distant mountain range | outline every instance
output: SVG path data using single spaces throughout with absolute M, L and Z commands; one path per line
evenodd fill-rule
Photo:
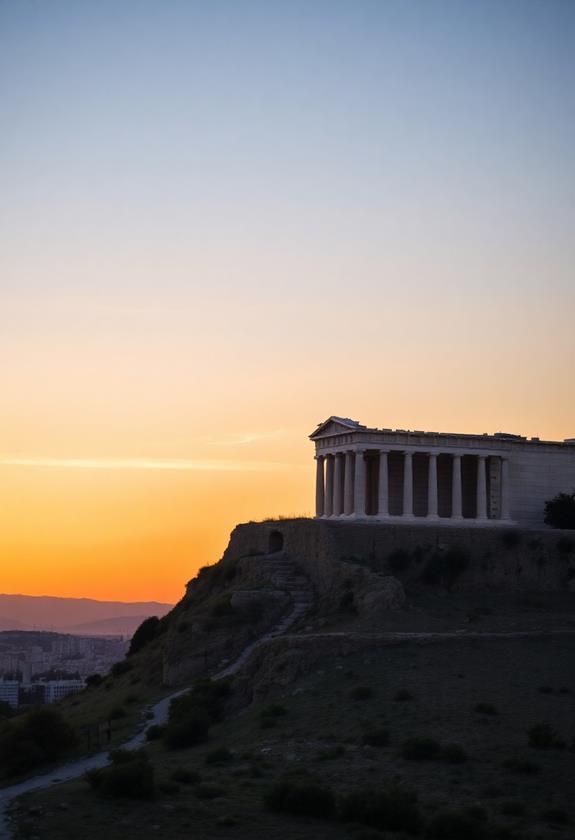
M 83 635 L 131 635 L 145 618 L 153 615 L 161 617 L 171 610 L 173 605 L 159 602 L 121 602 L 86 599 L 0 594 L 0 630 L 46 630 Z

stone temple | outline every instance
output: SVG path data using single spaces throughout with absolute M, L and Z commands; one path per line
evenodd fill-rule
M 310 436 L 316 448 L 316 517 L 347 521 L 353 520 L 478 525 L 514 524 L 530 527 L 541 527 L 544 523 L 544 503 L 561 492 L 573 492 L 575 488 L 575 438 L 560 442 L 503 433 L 477 435 L 369 428 L 351 419 L 333 416 L 319 425 Z

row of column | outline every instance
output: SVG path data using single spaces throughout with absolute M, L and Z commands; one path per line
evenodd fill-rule
M 366 472 L 364 454 L 366 450 L 355 450 L 325 456 L 321 455 L 316 456 L 317 467 L 316 490 L 316 516 L 349 516 L 366 517 Z M 379 450 L 379 468 L 377 516 L 384 519 L 389 514 L 388 450 Z M 487 520 L 486 455 L 477 454 L 476 520 Z M 452 506 L 450 520 L 462 520 L 462 495 L 461 454 L 452 454 Z M 428 486 L 427 491 L 428 501 L 427 520 L 438 520 L 437 458 L 440 453 L 429 452 Z M 413 452 L 404 451 L 403 499 L 403 517 L 413 517 Z M 509 519 L 508 488 L 509 484 L 508 459 L 501 458 L 501 490 L 500 519 Z M 324 477 L 324 460 L 326 464 Z

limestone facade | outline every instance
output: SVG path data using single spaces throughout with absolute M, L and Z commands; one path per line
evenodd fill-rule
M 369 428 L 353 420 L 332 416 L 309 435 L 316 448 L 316 517 L 337 520 L 387 521 L 476 525 L 517 524 L 533 527 L 542 527 L 545 501 L 562 492 L 573 492 L 575 488 L 575 439 L 558 442 L 501 433 L 477 435 Z

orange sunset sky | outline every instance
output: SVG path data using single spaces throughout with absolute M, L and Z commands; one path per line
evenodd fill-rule
M 575 174 L 574 7 L 563 2 L 453 3 L 91 3 L 78 1 L 51 4 L 6 2 L 0 6 L 1 187 L 0 340 L 0 592 L 175 601 L 198 568 L 219 558 L 237 521 L 313 511 L 314 461 L 308 434 L 330 414 L 348 415 L 369 425 L 439 431 L 512 432 L 556 440 L 575 436 L 574 341 Z

